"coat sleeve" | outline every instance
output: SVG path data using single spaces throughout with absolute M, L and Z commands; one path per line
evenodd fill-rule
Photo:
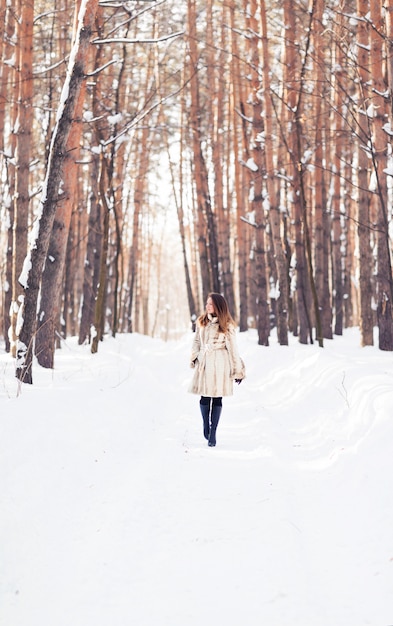
M 232 325 L 228 331 L 226 335 L 226 347 L 228 351 L 230 361 L 231 371 L 231 377 L 233 380 L 236 379 L 242 380 L 246 377 L 245 370 L 245 365 L 241 357 L 240 357 L 237 345 L 236 330 Z
M 196 364 L 196 361 L 200 352 L 201 339 L 200 336 L 200 329 L 198 324 L 195 331 L 194 338 L 191 350 L 191 354 L 190 363 L 191 368 L 194 368 Z

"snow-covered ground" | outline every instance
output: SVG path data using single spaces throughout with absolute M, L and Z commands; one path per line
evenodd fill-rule
M 34 386 L 23 386 L 19 394 L 10 356 L 0 353 L 0 626 L 276 626 L 393 626 L 393 354 L 361 346 L 356 328 L 320 347 L 300 345 L 293 337 L 289 346 L 258 347 L 254 331 L 238 335 L 239 347 L 247 367 L 247 379 L 225 400 L 215 448 L 209 448 L 204 440 L 197 396 L 189 395 L 191 332 L 177 342 L 165 342 L 136 334 L 103 341 L 96 356 L 69 339 L 57 353 L 55 372 L 34 367 Z

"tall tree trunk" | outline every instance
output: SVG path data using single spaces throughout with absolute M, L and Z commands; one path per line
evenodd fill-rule
M 148 141 L 149 130 L 146 126 L 141 129 L 139 154 L 137 166 L 138 172 L 135 183 L 133 210 L 132 240 L 130 253 L 129 274 L 130 296 L 130 313 L 131 317 L 133 307 L 135 318 L 132 327 L 134 332 L 141 332 L 139 321 L 142 307 L 138 276 L 141 271 L 142 249 L 142 231 L 141 220 L 143 213 L 143 206 L 146 190 L 146 181 L 148 165 L 147 147 Z
M 21 3 L 21 15 L 18 27 L 18 77 L 19 90 L 18 97 L 18 116 L 16 126 L 16 174 L 14 203 L 13 242 L 12 315 L 11 319 L 12 333 L 12 352 L 15 357 L 17 335 L 17 321 L 19 308 L 21 304 L 23 290 L 18 281 L 27 252 L 27 239 L 29 216 L 29 173 L 31 154 L 31 140 L 33 113 L 33 40 L 34 0 L 28 0 Z
M 357 210 L 356 201 L 353 194 L 346 193 L 344 199 L 344 210 L 346 218 L 345 225 L 345 257 L 344 261 L 345 265 L 344 284 L 344 324 L 345 328 L 352 327 L 359 324 L 357 288 L 354 284 L 353 277 L 357 269 L 356 256 L 355 252 L 356 248 L 356 220 Z M 342 165 L 342 174 L 344 180 L 349 180 L 351 175 L 351 160 L 353 153 L 353 147 L 348 140 L 345 143 L 345 149 L 343 154 L 344 162 Z
M 299 76 L 296 22 L 292 4 L 289 0 L 284 0 L 284 19 L 286 24 L 284 54 L 284 78 L 285 92 L 284 92 L 286 123 L 285 129 L 291 161 L 292 207 L 292 217 L 294 233 L 295 263 L 295 289 L 296 315 L 298 326 L 297 332 L 300 343 L 306 344 L 309 336 L 312 340 L 312 334 L 308 312 L 306 287 L 307 273 L 302 223 L 302 210 L 300 193 L 301 157 L 297 135 L 295 113 L 299 104 L 298 100 Z
M 309 56 L 309 51 L 311 40 L 312 24 L 314 19 L 315 13 L 316 0 L 312 0 L 312 4 L 309 14 L 309 22 L 307 30 L 306 42 L 303 60 L 299 78 L 299 89 L 296 103 L 294 110 L 293 153 L 292 151 L 294 179 L 298 181 L 298 187 L 296 190 L 302 222 L 307 263 L 308 276 L 314 308 L 314 312 L 316 331 L 316 337 L 320 347 L 323 347 L 323 338 L 318 297 L 315 285 L 312 255 L 312 247 L 307 208 L 307 200 L 305 188 L 305 169 L 303 156 L 303 131 L 302 124 L 303 98 L 305 91 L 305 78 L 306 68 Z M 307 314 L 309 321 L 310 317 L 309 311 Z
M 88 235 L 84 268 L 83 291 L 82 299 L 81 316 L 78 341 L 80 345 L 91 339 L 90 333 L 94 321 L 95 301 L 98 285 L 100 257 L 100 252 L 102 248 L 101 221 L 98 187 L 97 184 L 99 173 L 99 159 L 97 155 L 93 157 L 91 172 L 91 188 L 89 202 Z
M 391 254 L 389 233 L 387 191 L 386 176 L 383 170 L 387 168 L 388 149 L 387 138 L 384 130 L 386 105 L 384 95 L 386 88 L 383 72 L 385 57 L 385 50 L 382 35 L 383 31 L 382 8 L 379 0 L 370 0 L 370 16 L 373 27 L 370 31 L 372 79 L 373 92 L 372 101 L 372 114 L 373 140 L 372 144 L 373 172 L 375 179 L 375 192 L 378 205 L 377 224 L 377 314 L 379 333 L 379 349 L 393 351 L 393 310 L 392 306 L 393 295 Z
M 8 120 L 8 125 L 13 131 L 17 114 L 17 108 L 18 82 L 15 77 L 16 69 L 3 61 L 1 69 L 0 94 L 0 156 L 2 168 L 0 174 L 5 182 L 3 189 L 3 196 L 13 199 L 15 190 L 15 169 L 13 164 L 15 152 L 15 135 L 7 129 L 6 120 Z M 14 215 L 14 202 L 9 202 L 7 210 L 7 239 L 5 288 L 3 294 L 3 325 L 6 351 L 10 353 L 13 341 L 14 357 L 16 353 L 16 343 L 15 330 L 12 338 L 11 316 L 12 312 L 13 270 L 13 237 Z M 12 58 L 13 50 L 11 43 L 13 38 L 16 22 L 13 9 L 6 0 L 2 0 L 2 12 L 0 18 L 4 24 L 4 30 L 2 40 L 2 59 Z M 17 305 L 15 313 L 17 313 Z
M 80 90 L 85 77 L 85 65 L 96 12 L 99 0 L 87 0 L 79 14 L 78 28 L 70 58 L 67 77 L 63 90 L 58 116 L 52 139 L 41 204 L 41 211 L 36 232 L 30 248 L 30 253 L 25 262 L 25 271 L 21 279 L 24 289 L 24 301 L 23 322 L 18 343 L 16 375 L 19 380 L 31 384 L 32 382 L 32 367 L 33 347 L 37 318 L 37 303 L 42 273 L 48 249 L 62 178 L 66 147 L 69 134 L 74 116 Z
M 342 252 L 344 245 L 342 222 L 346 210 L 341 198 L 342 163 L 345 162 L 343 141 L 344 137 L 345 102 L 340 87 L 342 76 L 340 69 L 345 67 L 341 44 L 336 43 L 334 47 L 334 55 L 333 64 L 336 69 L 334 79 L 335 97 L 335 110 L 333 123 L 334 135 L 334 141 L 331 147 L 331 160 L 333 164 L 333 192 L 331 205 L 332 223 L 332 262 L 333 268 L 332 275 L 334 312 L 335 316 L 334 333 L 342 336 L 344 319 L 344 291 L 345 269 Z M 340 15 L 336 36 L 338 43 L 343 33 L 342 28 L 343 19 Z
M 232 115 L 230 122 L 230 128 L 232 128 L 232 138 L 234 157 L 234 201 L 236 205 L 237 262 L 238 270 L 239 326 L 241 333 L 248 329 L 248 278 L 247 273 L 249 268 L 247 250 L 246 228 L 242 218 L 247 205 L 246 182 L 247 175 L 244 167 L 241 166 L 241 161 L 248 161 L 243 152 L 247 152 L 248 148 L 246 139 L 242 130 L 244 126 L 244 115 L 240 114 L 244 111 L 244 73 L 240 71 L 239 58 L 238 34 L 235 29 L 237 25 L 235 20 L 236 10 L 235 0 L 230 0 L 231 63 Z
M 230 226 L 228 212 L 228 201 L 225 197 L 224 189 L 224 168 L 225 156 L 224 149 L 227 136 L 224 132 L 225 124 L 225 113 L 228 103 L 225 77 L 223 73 L 225 69 L 224 58 L 226 47 L 225 34 L 227 30 L 225 15 L 226 9 L 225 4 L 222 5 L 220 25 L 215 25 L 212 7 L 213 1 L 209 0 L 207 18 L 207 46 L 208 54 L 207 73 L 210 95 L 208 102 L 209 116 L 210 120 L 209 124 L 211 139 L 212 162 L 214 174 L 214 213 L 213 218 L 217 236 L 217 261 L 218 279 L 217 288 L 224 293 L 230 310 L 234 312 L 235 308 L 233 282 L 230 261 Z M 220 36 L 219 54 L 215 55 L 215 39 Z M 220 33 L 214 32 L 218 27 Z
M 197 207 L 199 259 L 200 259 L 203 297 L 205 300 L 210 291 L 220 291 L 219 283 L 216 228 L 214 218 L 208 182 L 207 168 L 202 148 L 202 139 L 201 126 L 202 110 L 200 104 L 200 88 L 198 74 L 198 59 L 196 24 L 196 13 L 195 0 L 188 0 L 188 23 L 189 35 L 188 39 L 190 67 L 190 94 L 191 98 L 190 109 L 190 124 L 192 135 L 192 142 L 194 174 Z
M 36 338 L 35 343 L 35 354 L 40 365 L 47 368 L 54 368 L 55 340 L 55 334 L 58 329 L 62 287 L 69 232 L 72 212 L 75 205 L 75 194 L 77 186 L 78 163 L 80 152 L 80 144 L 82 132 L 82 117 L 85 94 L 85 81 L 80 87 L 76 103 L 71 126 L 65 148 L 61 193 L 57 203 L 41 284 L 41 294 Z M 76 32 L 76 25 L 80 4 L 80 0 L 76 6 L 74 32 Z
M 264 131 L 264 122 L 262 116 L 262 101 L 260 95 L 261 84 L 258 69 L 259 60 L 258 31 L 258 25 L 255 17 L 257 10 L 256 0 L 251 0 L 248 36 L 250 51 L 251 66 L 250 70 L 251 84 L 252 90 L 248 100 L 252 106 L 252 124 L 253 132 L 251 153 L 253 157 L 253 163 L 251 164 L 253 185 L 252 190 L 252 205 L 255 212 L 255 223 L 256 227 L 255 242 L 255 257 L 256 285 L 255 294 L 257 306 L 257 316 L 258 344 L 267 346 L 269 342 L 270 326 L 267 284 L 266 224 L 266 220 L 264 204 L 264 193 L 263 180 L 265 168 L 265 164 L 261 141 Z
M 359 129 L 359 139 L 357 147 L 358 168 L 357 172 L 358 194 L 358 213 L 357 217 L 358 227 L 357 232 L 359 243 L 359 285 L 361 342 L 363 346 L 373 345 L 372 281 L 371 280 L 373 263 L 370 241 L 370 194 L 368 188 L 368 173 L 369 161 L 367 150 L 369 139 L 369 127 L 366 112 L 368 105 L 368 87 L 371 76 L 369 69 L 369 48 L 368 21 L 366 17 L 369 11 L 368 0 L 357 0 L 357 13 L 360 17 L 357 29 L 357 62 L 359 74 L 359 99 L 357 120 Z
M 329 255 L 327 251 L 329 247 L 330 235 L 330 228 L 326 227 L 327 216 L 326 201 L 326 183 L 325 179 L 326 157 L 326 148 L 324 138 L 328 117 L 326 113 L 325 100 L 328 95 L 325 80 L 325 57 L 324 53 L 325 41 L 323 20 L 324 0 L 315 0 L 314 33 L 313 39 L 315 51 L 315 70 L 316 80 L 314 92 L 315 96 L 315 155 L 314 162 L 315 166 L 314 175 L 314 251 L 315 289 L 317 293 L 323 337 L 332 339 L 332 313 L 330 301 L 329 280 Z M 341 279 L 341 275 L 335 278 Z
M 390 127 L 393 128 L 393 0 L 384 0 L 385 18 L 385 28 L 386 36 L 385 40 L 386 50 L 387 75 L 388 81 L 388 86 L 390 97 Z
M 316 335 L 320 346 L 323 346 L 323 340 L 318 298 L 315 286 L 313 267 L 312 246 L 307 205 L 308 200 L 305 181 L 307 170 L 304 159 L 304 147 L 305 143 L 303 134 L 304 112 L 304 96 L 306 92 L 306 74 L 309 60 L 312 26 L 314 18 L 316 0 L 312 0 L 312 5 L 309 9 L 301 68 L 297 61 L 299 55 L 297 50 L 296 21 L 292 3 L 287 0 L 284 3 L 284 17 L 286 26 L 285 67 L 286 75 L 285 86 L 286 104 L 288 113 L 287 126 L 287 144 L 291 161 L 291 178 L 295 239 L 296 267 L 296 301 L 299 324 L 299 339 L 301 343 L 306 343 L 308 333 L 312 342 L 312 313 L 309 309 L 307 296 L 308 292 L 307 281 L 311 292 L 313 307 L 313 315 L 316 327 Z
M 99 179 L 98 188 L 103 215 L 102 224 L 102 248 L 100 258 L 100 268 L 99 273 L 98 288 L 95 306 L 94 323 L 94 328 L 91 346 L 91 353 L 97 353 L 99 342 L 103 340 L 105 320 L 105 302 L 107 283 L 107 265 L 109 238 L 109 217 L 110 209 L 107 200 L 107 169 L 104 156 L 101 152 Z
M 279 198 L 276 187 L 276 168 L 274 164 L 274 153 L 273 138 L 274 134 L 273 123 L 273 110 L 271 100 L 270 75 L 270 66 L 266 12 L 265 0 L 260 0 L 263 60 L 263 87 L 265 152 L 267 176 L 267 186 L 269 209 L 269 221 L 272 233 L 275 260 L 278 278 L 278 291 L 276 288 L 277 318 L 277 330 L 279 345 L 288 345 L 288 305 L 289 293 L 288 264 L 281 232 L 282 228 Z

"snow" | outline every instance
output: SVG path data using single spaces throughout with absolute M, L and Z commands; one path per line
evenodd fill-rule
M 192 332 L 175 341 L 166 342 L 136 334 L 104 339 L 95 355 L 71 338 L 56 354 L 56 369 L 47 371 L 34 364 L 34 385 L 17 386 L 12 358 L 1 352 L 0 519 L 0 623 L 9 626 L 129 626 L 284 626 L 388 626 L 393 624 L 392 586 L 393 582 L 393 391 L 392 354 L 373 347 L 361 348 L 357 328 L 326 342 L 324 348 L 300 345 L 292 336 L 288 347 L 280 347 L 272 336 L 270 347 L 258 346 L 256 331 L 238 334 L 239 349 L 247 367 L 247 378 L 224 403 L 215 448 L 209 448 L 203 437 L 197 397 L 187 393 L 192 371 L 188 366 Z
M 122 121 L 123 117 L 122 113 L 117 113 L 119 114 L 109 115 L 108 118 L 108 123 L 112 125 L 118 124 Z
M 258 167 L 253 158 L 251 157 L 250 157 L 245 164 L 247 168 L 254 172 L 256 172 L 258 171 Z
M 393 130 L 390 123 L 386 123 L 385 125 L 384 123 L 383 129 L 389 136 L 393 136 Z
M 19 277 L 19 282 L 21 286 L 26 290 L 28 286 L 28 279 L 32 265 L 31 258 L 31 251 L 36 245 L 38 233 L 37 227 L 33 227 L 32 234 L 29 238 L 31 248 L 28 252 L 24 260 L 21 273 Z M 37 220 L 35 223 L 38 227 L 39 224 Z
M 377 113 L 375 105 L 372 102 L 368 107 L 366 113 L 369 118 L 371 118 L 376 117 Z
M 86 111 L 83 113 L 83 117 L 84 121 L 89 122 L 91 122 L 92 121 L 94 117 L 93 112 L 89 111 Z

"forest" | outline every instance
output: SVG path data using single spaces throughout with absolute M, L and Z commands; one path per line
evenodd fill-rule
M 96 353 L 105 336 L 134 332 L 168 340 L 192 329 L 210 291 L 224 293 L 241 332 L 256 328 L 258 344 L 267 347 L 273 335 L 280 345 L 288 345 L 289 334 L 320 347 L 350 327 L 360 327 L 361 346 L 371 346 L 376 336 L 380 350 L 393 351 L 392 270 L 393 0 L 172 0 L 0 0 L 1 21 L 0 150 L 0 229 L 1 343 L 16 360 L 16 375 L 22 382 L 33 383 L 33 359 L 46 368 L 53 368 L 62 339 L 72 335 Z

